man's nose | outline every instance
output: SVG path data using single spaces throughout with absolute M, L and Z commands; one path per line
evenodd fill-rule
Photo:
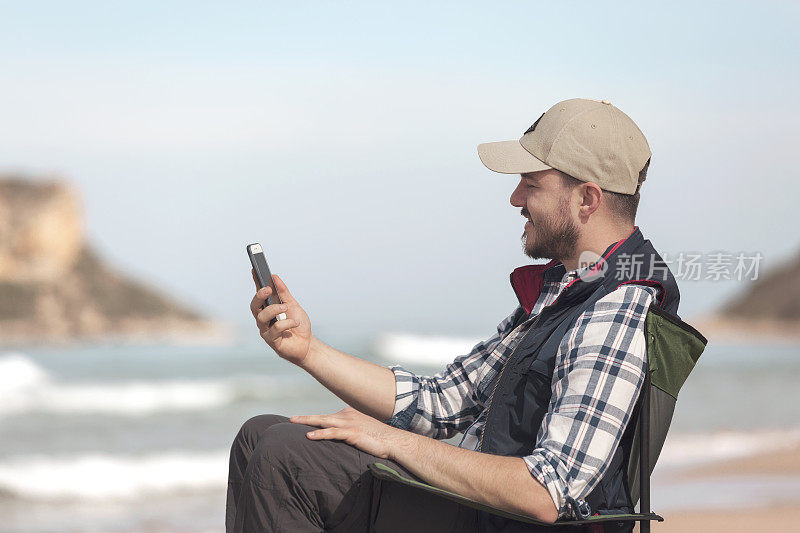
M 526 202 L 522 183 L 519 183 L 511 195 L 510 200 L 511 205 L 515 207 L 524 207 Z

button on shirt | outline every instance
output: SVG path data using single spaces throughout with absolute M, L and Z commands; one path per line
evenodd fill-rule
M 634 409 L 644 377 L 646 343 L 644 329 L 644 320 L 650 304 L 657 295 L 654 287 L 625 284 L 599 300 L 580 315 L 559 345 L 551 384 L 552 396 L 531 454 L 523 458 L 530 472 L 549 492 L 561 516 L 574 516 L 573 508 L 588 509 L 584 500 L 605 473 Z M 394 412 L 388 424 L 436 439 L 448 438 L 464 431 L 459 447 L 477 451 L 485 423 L 486 411 L 493 388 L 507 359 L 539 313 L 553 303 L 566 286 L 591 266 L 566 272 L 563 264 L 559 263 L 545 271 L 541 292 L 530 314 L 517 328 L 512 325 L 528 313 L 520 306 L 499 324 L 493 336 L 475 346 L 469 354 L 458 357 L 440 373 L 432 377 L 418 376 L 399 366 L 391 366 L 396 382 L 396 398 Z M 577 505 L 567 505 L 567 499 L 574 500 Z

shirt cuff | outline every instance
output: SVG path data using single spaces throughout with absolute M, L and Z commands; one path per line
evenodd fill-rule
M 532 454 L 523 458 L 532 476 L 545 487 L 558 510 L 558 517 L 574 519 L 587 518 L 591 513 L 589 505 L 583 500 L 576 500 L 568 496 L 568 489 L 564 482 L 558 475 L 554 464 L 558 464 L 558 459 L 546 449 L 535 449 Z
M 413 419 L 417 409 L 420 385 L 418 377 L 400 366 L 395 365 L 388 368 L 394 373 L 396 387 L 395 404 L 392 416 L 386 423 L 391 426 L 410 431 Z

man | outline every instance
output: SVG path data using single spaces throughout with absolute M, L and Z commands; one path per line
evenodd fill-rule
M 278 276 L 273 277 L 284 304 L 262 308 L 270 289 L 259 290 L 250 304 L 262 337 L 282 357 L 304 369 L 351 407 L 331 415 L 284 417 L 264 414 L 245 423 L 232 446 L 226 522 L 227 531 L 382 531 L 550 531 L 558 528 L 525 524 L 411 489 L 393 486 L 375 495 L 367 465 L 379 461 L 410 477 L 499 509 L 551 523 L 561 518 L 633 511 L 623 469 L 630 445 L 629 425 L 643 381 L 646 357 L 644 319 L 651 304 L 676 314 L 680 296 L 673 276 L 634 223 L 641 185 L 645 178 L 651 155 L 646 139 L 632 119 L 606 101 L 575 99 L 558 103 L 541 116 L 519 140 L 479 145 L 480 160 L 494 172 L 521 175 L 510 200 L 526 220 L 522 240 L 528 257 L 552 259 L 548 264 L 521 266 L 510 275 L 520 305 L 497 326 L 497 333 L 434 377 L 418 377 L 400 367 L 386 368 L 330 348 L 313 336 L 308 316 Z M 458 447 L 439 441 L 461 432 L 465 433 Z M 289 318 L 268 326 L 272 318 L 283 311 Z M 605 530 L 623 531 L 630 527 L 617 523 Z

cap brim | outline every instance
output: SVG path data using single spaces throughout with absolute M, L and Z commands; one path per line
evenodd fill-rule
M 481 162 L 489 169 L 495 172 L 509 174 L 518 174 L 534 172 L 545 170 L 553 168 L 532 155 L 521 145 L 519 141 L 502 141 L 498 142 L 487 143 L 478 145 L 478 152 Z

